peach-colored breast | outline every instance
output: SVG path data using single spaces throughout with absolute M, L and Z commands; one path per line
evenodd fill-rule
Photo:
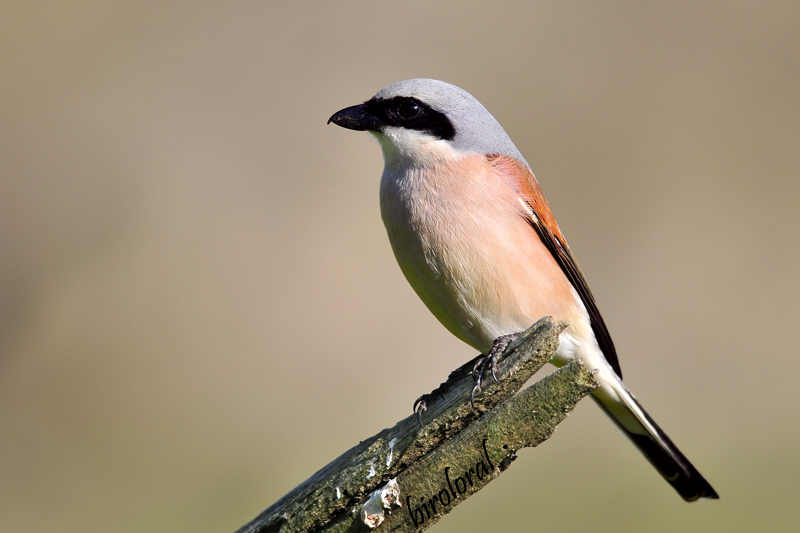
M 527 206 L 510 174 L 483 156 L 475 155 L 459 159 L 397 169 L 386 168 L 381 184 L 381 204 L 382 214 L 397 261 L 411 285 L 435 316 L 455 335 L 482 352 L 489 350 L 495 337 L 523 330 L 543 316 L 550 315 L 585 329 L 588 318 L 573 288 L 556 261 L 526 219 Z M 548 207 L 541 218 L 551 217 Z

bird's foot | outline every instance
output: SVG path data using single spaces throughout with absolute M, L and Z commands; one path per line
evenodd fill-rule
M 441 398 L 456 384 L 471 373 L 472 361 L 468 362 L 451 372 L 446 381 L 440 385 L 430 393 L 420 396 L 414 403 L 413 410 L 417 415 L 418 422 L 422 427 L 422 415 L 428 408 L 429 404 L 432 404 L 434 400 Z
M 490 351 L 482 358 L 478 359 L 473 368 L 472 373 L 475 384 L 471 393 L 471 405 L 475 410 L 474 399 L 476 394 L 481 391 L 481 387 L 489 372 L 496 383 L 500 384 L 496 376 L 497 362 L 499 358 L 503 353 L 510 343 L 517 339 L 521 333 L 504 335 L 495 339 L 494 343 Z
M 430 393 L 421 395 L 415 402 L 412 409 L 416 413 L 419 424 L 422 428 L 423 424 L 422 419 L 422 415 L 427 409 L 427 405 L 429 401 L 432 402 L 436 397 L 441 395 L 439 387 Z
M 412 409 L 416 413 L 419 424 L 423 427 L 422 414 L 428 410 L 428 406 L 435 400 L 443 397 L 452 387 L 456 383 L 471 373 L 475 381 L 475 385 L 471 393 L 471 404 L 474 410 L 474 399 L 476 394 L 481 391 L 481 386 L 489 373 L 495 381 L 499 383 L 496 376 L 497 362 L 509 344 L 518 338 L 522 333 L 515 333 L 497 338 L 488 354 L 484 356 L 479 356 L 475 359 L 466 363 L 451 373 L 445 382 L 428 394 L 424 394 L 415 401 Z

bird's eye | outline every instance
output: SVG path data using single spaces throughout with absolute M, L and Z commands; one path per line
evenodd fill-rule
M 399 115 L 406 119 L 410 119 L 416 117 L 421 113 L 421 108 L 417 103 L 412 100 L 406 100 L 401 103 L 398 109 Z

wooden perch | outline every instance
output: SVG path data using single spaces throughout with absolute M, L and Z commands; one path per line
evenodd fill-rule
M 499 385 L 489 378 L 475 398 L 475 410 L 470 404 L 470 394 L 474 384 L 471 372 L 474 360 L 454 371 L 443 386 L 445 393 L 429 403 L 421 428 L 414 414 L 350 449 L 279 500 L 236 533 L 281 533 L 315 531 L 338 532 L 380 531 L 407 532 L 424 530 L 505 470 L 516 457 L 516 450 L 537 445 L 552 435 L 556 427 L 571 411 L 578 401 L 597 387 L 592 374 L 580 361 L 566 365 L 520 393 L 516 394 L 528 379 L 551 358 L 558 346 L 558 335 L 567 326 L 545 316 L 506 349 L 498 364 Z

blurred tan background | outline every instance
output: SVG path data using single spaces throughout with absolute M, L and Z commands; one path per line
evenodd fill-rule
M 618 348 L 627 384 L 723 497 L 720 501 L 685 504 L 591 402 L 586 401 L 539 450 L 524 452 L 509 472 L 442 521 L 436 531 L 790 531 L 798 527 L 800 416 L 798 301 L 800 297 L 800 2 L 685 2 L 646 6 L 639 2 L 225 2 L 7 2 L 0 11 L 0 524 L 2 532 L 233 531 L 353 444 L 409 414 L 413 400 L 474 354 L 437 323 L 408 287 L 392 257 L 379 216 L 377 192 L 382 163 L 379 146 L 368 136 L 325 125 L 328 116 L 401 79 L 420 76 L 444 79 L 469 90 L 499 119 L 533 167 L 595 293 Z

